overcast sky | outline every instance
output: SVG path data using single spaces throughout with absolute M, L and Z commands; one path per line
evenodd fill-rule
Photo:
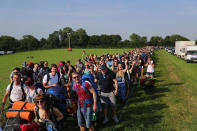
M 192 40 L 197 39 L 197 0 L 0 0 L 0 35 L 10 35 L 15 37 L 19 39 L 24 35 L 31 34 L 39 39 L 43 37 L 47 38 L 49 34 L 56 30 L 62 29 L 65 27 L 70 27 L 74 30 L 81 28 L 84 28 L 89 35 L 112 34 L 120 34 L 123 39 L 129 39 L 129 37 L 132 33 L 136 33 L 143 36 L 147 36 L 150 38 L 151 36 L 158 35 L 164 37 L 167 35 L 175 34 L 179 34 L 184 36 Z

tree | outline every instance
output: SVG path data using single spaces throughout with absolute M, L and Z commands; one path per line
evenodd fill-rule
M 61 47 L 60 42 L 60 36 L 58 31 L 54 31 L 51 35 L 50 33 L 49 36 L 47 40 L 47 45 L 48 43 L 47 48 L 57 48 Z
M 39 48 L 43 48 L 47 47 L 48 43 L 47 45 L 47 40 L 45 38 L 41 38 L 40 41 Z
M 141 36 L 134 33 L 130 35 L 130 38 L 132 47 L 141 47 L 146 45 L 147 41 L 147 37 L 145 36 L 141 37 Z
M 100 42 L 100 37 L 97 35 L 91 35 L 93 36 L 89 36 L 88 45 L 87 47 L 98 47 Z
M 133 47 L 137 47 L 140 42 L 141 37 L 135 33 L 131 34 L 130 37 L 131 43 Z
M 196 38 L 195 43 L 197 46 L 197 40 Z
M 176 34 L 173 35 L 169 36 L 167 36 L 165 37 L 164 42 L 164 46 L 175 46 L 175 41 L 188 41 L 189 39 L 180 35 Z
M 120 43 L 122 39 L 120 35 L 111 35 L 111 39 L 112 43 L 110 43 L 116 47 L 119 43 Z
M 149 45 L 156 46 L 161 46 L 163 43 L 163 38 L 159 36 L 152 36 L 149 42 Z
M 88 36 L 85 30 L 81 28 L 77 30 L 76 30 L 73 35 L 74 38 L 75 36 L 76 44 L 74 41 L 73 43 L 80 47 L 85 47 L 87 45 L 88 37 Z
M 18 41 L 18 40 L 11 36 L 0 36 L 0 49 L 5 51 L 12 50 L 16 50 L 17 49 L 19 44 Z
M 23 50 L 31 50 L 39 48 L 39 43 L 38 38 L 37 40 L 34 36 L 30 35 L 24 35 L 22 39 L 18 42 L 20 42 L 20 49 Z

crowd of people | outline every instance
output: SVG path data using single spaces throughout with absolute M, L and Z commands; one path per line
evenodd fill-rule
M 13 103 L 17 101 L 24 101 L 37 103 L 34 109 L 36 123 L 37 122 L 47 122 L 52 125 L 54 125 L 54 129 L 58 130 L 64 124 L 56 124 L 59 122 L 64 123 L 67 117 L 63 111 L 55 106 L 50 109 L 51 102 L 48 94 L 50 94 L 50 89 L 62 88 L 66 90 L 65 99 L 73 99 L 77 100 L 77 115 L 78 125 L 81 131 L 85 131 L 87 127 L 90 131 L 94 129 L 93 121 L 92 119 L 96 112 L 103 112 L 104 115 L 103 124 L 105 124 L 109 121 L 108 116 L 109 109 L 112 109 L 113 113 L 113 119 L 115 123 L 119 122 L 117 111 L 117 102 L 123 105 L 126 101 L 133 85 L 137 83 L 140 77 L 143 67 L 147 67 L 147 71 L 146 73 L 147 77 L 153 77 L 154 73 L 154 62 L 152 58 L 154 47 L 145 47 L 128 51 L 121 54 L 111 55 L 113 54 L 104 54 L 99 57 L 95 54 L 86 55 L 85 51 L 83 51 L 83 59 L 78 59 L 74 65 L 71 65 L 70 61 L 62 61 L 57 64 L 53 64 L 49 67 L 47 61 L 42 61 L 39 63 L 23 63 L 23 68 L 14 68 L 10 76 L 10 84 L 8 85 L 2 101 L 1 110 L 5 109 L 4 105 L 5 105 L 8 98 L 10 103 L 8 108 L 11 108 Z M 55 119 L 51 118 L 55 115 Z

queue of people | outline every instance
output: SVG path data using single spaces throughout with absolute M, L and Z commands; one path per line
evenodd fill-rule
M 8 108 L 11 108 L 14 102 L 19 101 L 34 102 L 36 106 L 34 107 L 35 122 L 44 123 L 50 125 L 55 130 L 59 129 L 57 122 L 65 122 L 65 118 L 66 116 L 60 108 L 51 106 L 51 96 L 49 95 L 51 90 L 55 91 L 59 88 L 64 89 L 66 93 L 64 99 L 77 99 L 77 115 L 78 125 L 81 131 L 85 131 L 87 127 L 91 131 L 95 128 L 92 121 L 93 113 L 102 111 L 104 115 L 103 124 L 109 123 L 108 114 L 111 105 L 113 113 L 113 119 L 115 123 L 119 123 L 117 111 L 117 102 L 123 105 L 128 97 L 133 84 L 137 83 L 141 74 L 141 70 L 145 65 L 147 68 L 147 77 L 153 77 L 154 73 L 154 62 L 150 55 L 153 54 L 154 48 L 152 47 L 143 47 L 145 48 L 131 50 L 118 55 L 106 54 L 99 57 L 92 54 L 85 56 L 85 51 L 83 51 L 83 60 L 78 59 L 75 65 L 71 65 L 69 60 L 68 62 L 62 61 L 57 64 L 52 64 L 49 69 L 47 61 L 38 63 L 28 63 L 23 65 L 22 69 L 18 68 L 14 68 L 10 76 L 10 80 L 11 84 L 8 85 L 2 101 L 1 110 L 5 109 L 5 105 L 8 98 L 10 102 Z M 52 117 L 55 116 L 55 119 Z

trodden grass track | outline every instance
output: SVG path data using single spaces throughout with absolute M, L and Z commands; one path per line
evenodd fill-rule
M 197 70 L 197 63 L 192 63 L 188 64 L 184 61 L 177 58 L 168 53 L 163 50 L 159 51 L 156 51 L 154 56 L 156 61 L 156 80 L 155 87 L 150 90 L 144 90 L 137 87 L 133 95 L 128 99 L 128 103 L 122 111 L 122 115 L 120 124 L 119 124 L 114 127 L 106 127 L 106 130 L 115 130 L 120 131 L 118 130 L 147 131 L 197 131 Z
M 106 125 L 99 125 L 97 130 L 104 131 L 109 131 L 113 130 L 120 131 L 159 131 L 196 131 L 197 129 L 197 63 L 187 63 L 169 54 L 163 50 L 155 51 L 156 70 L 155 74 L 156 78 L 156 82 L 154 87 L 149 90 L 144 90 L 136 86 L 134 92 L 129 98 L 126 105 L 119 110 L 118 113 L 121 117 L 119 124 L 114 124 L 112 120 Z M 47 60 L 51 63 L 56 63 L 61 60 L 71 60 L 73 64 L 77 58 L 81 57 L 82 51 L 78 49 L 73 51 L 69 53 L 62 49 L 63 50 L 52 50 L 36 51 L 16 53 L 16 54 L 5 56 L 0 56 L 0 93 L 1 95 L 0 100 L 2 99 L 2 95 L 5 91 L 6 86 L 9 82 L 8 78 L 12 68 L 16 66 L 20 66 L 23 61 L 28 61 L 37 62 L 41 60 Z M 100 55 L 103 53 L 110 53 L 123 52 L 123 50 L 93 49 L 87 50 L 87 54 L 94 53 Z M 80 130 L 76 127 L 70 127 L 67 123 L 65 129 L 70 130 Z M 26 57 L 31 55 L 35 57 L 34 59 L 26 59 Z M 70 121 L 74 122 L 73 120 Z

